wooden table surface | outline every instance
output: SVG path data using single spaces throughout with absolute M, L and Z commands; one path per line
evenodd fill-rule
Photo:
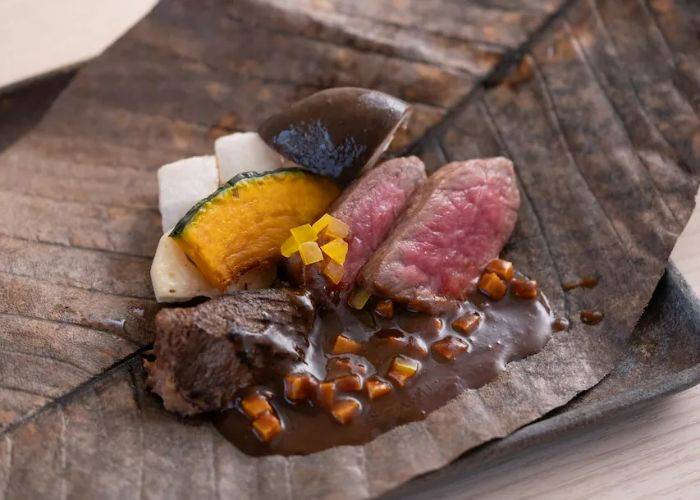
M 696 498 L 700 495 L 700 385 L 681 393 L 650 404 L 627 411 L 604 423 L 581 429 L 578 433 L 529 450 L 490 468 L 487 473 L 474 477 L 465 495 L 486 498 Z M 96 4 L 88 0 L 63 0 L 57 3 L 38 0 L 0 0 L 0 89 L 59 68 L 76 64 L 98 53 L 150 9 L 155 0 L 113 0 Z M 696 210 L 675 249 L 672 258 L 695 291 L 700 293 L 700 215 Z

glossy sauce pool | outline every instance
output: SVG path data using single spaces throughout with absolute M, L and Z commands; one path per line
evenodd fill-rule
M 350 423 L 343 425 L 334 420 L 329 411 L 310 401 L 295 403 L 285 399 L 284 380 L 273 380 L 268 384 L 250 388 L 240 396 L 255 392 L 266 395 L 284 429 L 268 443 L 262 442 L 253 431 L 250 420 L 238 406 L 213 416 L 214 423 L 221 433 L 241 450 L 252 455 L 279 454 L 307 454 L 340 445 L 362 444 L 399 425 L 423 419 L 432 411 L 444 405 L 466 389 L 480 387 L 496 377 L 508 362 L 518 360 L 538 352 L 545 346 L 552 332 L 553 316 L 547 301 L 540 293 L 535 301 L 517 298 L 509 291 L 501 301 L 493 301 L 476 292 L 456 310 L 437 316 L 414 312 L 394 304 L 394 317 L 386 319 L 374 312 L 374 302 L 370 301 L 363 311 L 355 311 L 344 305 L 319 310 L 305 360 L 292 368 L 294 373 L 309 373 L 321 381 L 350 373 L 337 367 L 349 361 L 366 369 L 361 375 L 365 381 L 374 374 L 391 383 L 386 375 L 394 356 L 401 354 L 420 361 L 420 370 L 402 388 L 393 383 L 390 393 L 370 401 L 365 390 L 338 394 L 339 398 L 353 398 L 361 404 L 361 410 Z M 433 343 L 450 335 L 464 339 L 470 347 L 453 361 L 447 361 L 430 348 Z M 364 345 L 360 354 L 330 355 L 335 339 L 340 332 Z M 481 319 L 478 328 L 467 336 L 451 329 L 452 322 L 463 314 L 477 313 Z

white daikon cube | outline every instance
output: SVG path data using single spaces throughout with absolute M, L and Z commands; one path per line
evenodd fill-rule
M 214 297 L 220 295 L 219 291 L 207 282 L 200 272 L 188 258 L 174 240 L 167 232 L 160 239 L 152 264 L 150 272 L 153 287 L 157 302 L 175 302 L 186 301 L 198 296 Z
M 183 159 L 160 167 L 157 174 L 159 187 L 159 205 L 162 218 L 162 224 L 163 232 L 169 232 L 182 217 L 186 214 L 188 210 L 200 200 L 213 193 L 218 187 L 218 172 L 215 158 L 211 156 L 201 156 Z
M 263 172 L 280 168 L 283 164 L 283 157 L 268 146 L 256 132 L 244 132 L 231 134 L 220 138 L 215 141 L 215 151 L 219 172 L 219 181 L 221 186 L 238 174 L 251 171 Z

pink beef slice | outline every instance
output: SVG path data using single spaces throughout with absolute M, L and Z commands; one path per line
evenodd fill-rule
M 407 209 L 394 230 L 362 269 L 359 281 L 375 293 L 393 298 L 398 301 L 423 306 L 428 309 L 452 299 L 463 300 L 474 290 L 477 278 L 491 259 L 496 258 L 510 236 L 516 222 L 520 201 L 512 162 L 502 157 L 448 163 L 432 175 L 413 196 Z
M 348 252 L 344 266 L 344 274 L 340 284 L 331 287 L 325 279 L 319 280 L 320 268 L 315 266 L 304 270 L 303 282 L 310 288 L 316 289 L 318 284 L 335 291 L 345 291 L 351 287 L 358 273 L 395 225 L 398 218 L 406 207 L 411 197 L 426 177 L 424 164 L 419 158 L 412 156 L 388 160 L 366 173 L 347 188 L 330 209 L 330 214 L 349 225 Z

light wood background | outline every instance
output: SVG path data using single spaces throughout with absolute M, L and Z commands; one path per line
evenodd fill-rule
M 472 498 L 700 498 L 700 385 L 679 394 L 623 413 L 601 424 L 582 429 L 577 433 L 519 454 L 472 479 L 467 494 Z M 62 67 L 71 66 L 95 56 L 151 9 L 155 0 L 0 0 L 0 88 L 11 86 Z M 696 211 L 673 252 L 672 259 L 696 292 L 700 295 L 700 212 Z

